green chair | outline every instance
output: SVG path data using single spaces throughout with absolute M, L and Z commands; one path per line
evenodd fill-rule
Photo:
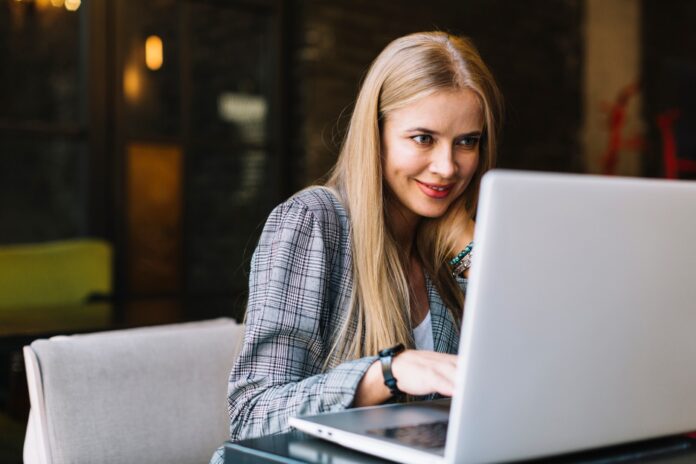
M 111 315 L 110 305 L 106 303 L 112 292 L 112 247 L 107 241 L 95 239 L 74 239 L 54 242 L 0 246 L 0 322 L 2 335 L 45 333 L 61 330 L 79 331 L 97 329 L 108 323 Z
M 65 241 L 18 245 L 0 246 L 0 308 L 14 306 L 40 306 L 77 304 L 85 302 L 91 294 L 111 294 L 111 271 L 112 251 L 108 242 L 95 239 L 75 239 Z

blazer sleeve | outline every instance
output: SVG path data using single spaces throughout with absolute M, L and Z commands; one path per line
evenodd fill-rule
M 368 357 L 346 362 L 322 373 L 322 368 L 330 347 L 333 325 L 338 315 L 331 314 L 330 276 L 337 252 L 325 223 L 304 205 L 291 200 L 275 209 L 269 217 L 252 260 L 244 345 L 230 376 L 228 394 L 231 439 L 236 440 L 287 431 L 289 418 L 296 415 L 341 410 L 351 406 L 359 381 L 376 357 Z
M 468 285 L 468 279 L 460 276 L 458 276 L 454 278 L 456 281 L 463 293 L 466 293 Z

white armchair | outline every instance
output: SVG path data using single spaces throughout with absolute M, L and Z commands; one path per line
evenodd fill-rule
M 25 463 L 207 463 L 214 450 L 228 438 L 229 430 L 226 397 L 228 375 L 241 347 L 244 327 L 229 318 L 208 321 L 123 330 L 92 334 L 54 337 L 47 340 L 37 340 L 24 348 L 24 352 L 31 405 L 30 419 L 24 449 Z

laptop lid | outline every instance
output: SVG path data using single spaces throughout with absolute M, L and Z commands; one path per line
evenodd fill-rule
M 483 176 L 475 236 L 475 254 L 468 287 L 459 356 L 457 395 L 453 397 L 445 456 L 447 462 L 489 462 L 539 457 L 683 432 L 696 429 L 696 183 L 688 182 L 495 170 Z

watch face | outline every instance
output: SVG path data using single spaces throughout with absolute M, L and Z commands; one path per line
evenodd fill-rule
M 379 356 L 381 357 L 394 356 L 398 354 L 403 351 L 405 349 L 404 345 L 400 343 L 400 344 L 397 345 L 389 348 L 387 348 L 379 352 Z

